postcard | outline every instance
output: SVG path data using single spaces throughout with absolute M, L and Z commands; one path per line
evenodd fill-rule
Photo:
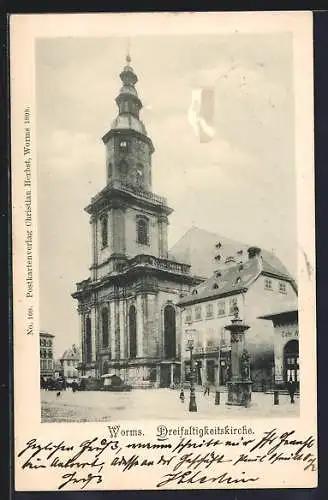
M 238 488 L 314 488 L 318 484 L 316 362 L 312 13 L 308 12 L 245 12 L 241 13 L 191 13 L 11 15 L 10 27 L 11 121 L 12 158 L 15 489 L 19 491 L 211 489 Z

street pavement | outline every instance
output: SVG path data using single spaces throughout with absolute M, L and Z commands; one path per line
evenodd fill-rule
M 299 398 L 295 398 L 295 404 L 291 404 L 288 395 L 280 394 L 280 405 L 273 405 L 273 394 L 253 393 L 251 405 L 249 408 L 226 405 L 227 393 L 222 391 L 219 405 L 214 405 L 215 395 L 213 391 L 209 396 L 204 396 L 202 392 L 196 390 L 197 413 L 189 412 L 189 391 L 185 389 L 185 400 L 183 404 L 179 398 L 180 391 L 169 389 L 153 389 L 135 390 L 128 392 L 79 391 L 74 393 L 69 389 L 57 396 L 57 392 L 41 390 L 41 410 L 42 422 L 76 422 L 99 421 L 140 420 L 161 420 L 165 419 L 172 420 L 181 419 L 190 420 L 224 418 L 271 418 L 294 417 L 299 415 Z

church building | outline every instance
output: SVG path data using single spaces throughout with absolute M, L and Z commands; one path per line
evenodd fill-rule
M 168 386 L 180 375 L 180 338 L 179 323 L 176 319 L 176 303 L 181 295 L 202 281 L 191 274 L 191 264 L 169 259 L 167 236 L 169 217 L 173 210 L 167 205 L 167 200 L 152 191 L 152 158 L 154 146 L 139 115 L 142 105 L 135 87 L 138 79 L 131 65 L 131 58 L 127 56 L 126 65 L 120 75 L 122 86 L 116 99 L 118 114 L 109 130 L 103 137 L 106 153 L 107 184 L 91 201 L 85 209 L 89 215 L 92 229 L 92 249 L 91 276 L 77 284 L 77 290 L 71 295 L 77 300 L 80 317 L 81 369 L 83 375 L 97 378 L 106 373 L 115 373 L 136 387 L 149 385 Z
M 92 258 L 89 277 L 78 283 L 72 297 L 77 300 L 80 319 L 80 374 L 93 380 L 107 374 L 116 374 L 135 387 L 168 387 L 174 382 L 185 378 L 185 329 L 191 316 L 202 338 L 197 346 L 202 351 L 198 365 L 203 364 L 205 378 L 215 379 L 215 365 L 227 363 L 230 348 L 221 336 L 222 329 L 230 314 L 232 300 L 237 293 L 234 283 L 228 291 L 219 289 L 224 281 L 230 283 L 230 268 L 239 270 L 240 261 L 247 259 L 248 245 L 193 226 L 169 251 L 168 244 L 168 231 L 169 217 L 173 210 L 168 205 L 166 199 L 152 192 L 152 158 L 154 146 L 139 115 L 142 105 L 135 86 L 138 80 L 127 55 L 126 64 L 120 75 L 122 86 L 116 99 L 118 114 L 103 139 L 106 150 L 106 186 L 92 198 L 85 210 L 89 214 L 92 231 Z M 247 293 L 253 307 L 247 307 L 248 319 L 252 320 L 254 352 L 259 351 L 265 371 L 271 370 L 271 362 L 273 326 L 267 321 L 260 320 L 258 316 L 271 309 L 271 303 L 282 305 L 285 300 L 296 295 L 296 284 L 285 267 L 273 253 L 262 249 L 264 268 L 258 272 L 256 265 L 257 257 L 245 263 L 245 269 L 253 265 L 256 281 Z M 213 277 L 221 270 L 229 275 L 213 292 L 211 288 Z M 264 287 L 272 278 L 282 287 L 275 294 Z M 211 304 L 223 295 L 227 305 L 223 313 L 222 302 Z M 199 315 L 199 309 L 206 306 L 207 316 Z M 224 359 L 217 360 L 218 344 Z M 222 368 L 221 381 L 226 379 L 225 368 Z M 206 331 L 211 321 L 209 337 Z M 258 376 L 263 377 L 263 366 Z M 208 297 L 205 291 L 210 286 Z M 195 290 L 204 293 L 195 295 Z M 266 307 L 259 309 L 259 304 Z

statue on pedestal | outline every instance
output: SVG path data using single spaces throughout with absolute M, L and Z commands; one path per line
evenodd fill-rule
M 246 349 L 244 349 L 241 356 L 240 361 L 240 371 L 241 377 L 244 381 L 245 380 L 250 378 L 250 357 Z

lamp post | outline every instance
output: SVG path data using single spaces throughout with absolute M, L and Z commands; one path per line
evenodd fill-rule
M 190 352 L 190 394 L 189 411 L 192 412 L 197 412 L 197 408 L 195 395 L 194 378 L 194 371 L 195 373 L 194 366 L 193 351 L 194 345 L 194 341 L 192 337 L 189 337 L 187 341 L 188 343 L 188 349 Z

